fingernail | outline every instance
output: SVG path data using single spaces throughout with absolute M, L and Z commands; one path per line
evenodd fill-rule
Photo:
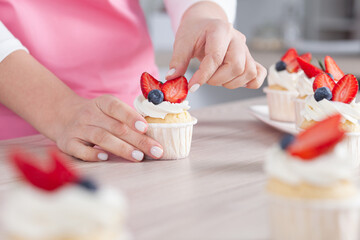
M 162 156 L 163 152 L 163 151 L 160 147 L 154 146 L 153 148 L 152 146 L 150 153 L 151 151 L 151 154 L 157 158 L 160 158 Z
M 199 88 L 200 86 L 200 84 L 195 84 L 188 90 L 192 93 L 196 92 Z
M 246 88 L 248 85 L 247 83 L 242 86 L 242 87 Z
M 169 70 L 166 76 L 166 77 L 170 76 L 174 74 L 176 70 L 177 69 L 173 68 Z
M 135 123 L 135 127 L 138 131 L 142 132 L 146 132 L 145 131 L 147 127 L 147 125 L 142 121 L 136 121 Z
M 144 157 L 144 153 L 138 150 L 134 150 L 132 153 L 132 157 L 136 160 L 138 161 L 142 161 Z
M 100 153 L 97 155 L 99 160 L 104 161 L 108 160 L 108 154 L 106 153 Z

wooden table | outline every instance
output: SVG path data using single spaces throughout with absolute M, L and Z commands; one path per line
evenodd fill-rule
M 134 163 L 115 158 L 111 158 L 109 162 L 90 163 L 74 160 L 72 164 L 83 173 L 91 176 L 102 184 L 107 184 L 122 190 L 128 198 L 130 207 L 128 225 L 135 239 L 158 240 L 218 239 L 257 240 L 269 239 L 269 232 L 266 213 L 266 197 L 264 191 L 265 176 L 263 172 L 263 162 L 266 150 L 280 138 L 280 133 L 254 119 L 247 110 L 248 106 L 265 102 L 264 97 L 250 100 L 230 103 L 197 110 L 191 113 L 200 120 L 194 129 L 192 148 L 190 156 L 186 159 L 169 161 L 159 160 L 148 160 L 141 163 Z M 8 164 L 6 159 L 7 151 L 11 146 L 18 145 L 35 153 L 39 156 L 45 156 L 47 147 L 53 143 L 43 137 L 39 135 L 0 142 L 0 196 L 4 195 L 7 188 L 14 182 L 19 181 Z

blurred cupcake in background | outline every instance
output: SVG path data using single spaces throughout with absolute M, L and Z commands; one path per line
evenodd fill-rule
M 338 81 L 344 76 L 344 74 L 333 59 L 329 55 L 324 58 L 325 67 L 321 60 L 319 63 L 321 69 L 302 59 L 298 59 L 299 64 L 304 73 L 297 83 L 297 88 L 299 95 L 294 101 L 295 105 L 295 118 L 296 128 L 300 130 L 301 125 L 304 121 L 303 117 L 302 112 L 305 107 L 306 102 L 306 98 L 313 95 L 315 90 L 324 86 L 324 82 L 325 83 L 333 88 Z
M 270 221 L 273 239 L 278 240 L 309 240 L 313 239 L 320 240 L 337 240 L 341 239 L 352 240 L 359 239 L 359 213 L 360 201 L 359 192 L 353 181 L 353 165 L 348 161 L 349 155 L 346 149 L 339 144 L 346 134 L 340 127 L 341 115 L 335 115 L 315 124 L 295 137 L 289 134 L 285 137 L 268 152 L 265 164 L 265 171 L 268 175 L 267 190 L 269 197 L 269 207 Z
M 65 165 L 59 154 L 54 151 L 51 156 L 51 167 L 47 169 L 42 166 L 37 166 L 35 161 L 27 154 L 17 152 L 12 155 L 12 160 L 14 164 L 24 181 L 13 189 L 8 192 L 4 197 L 0 216 L 6 240 L 119 240 L 127 240 L 129 235 L 124 227 L 124 221 L 126 214 L 126 204 L 123 195 L 117 191 L 111 188 L 97 186 L 92 180 L 78 176 L 75 172 Z
M 269 114 L 271 119 L 274 120 L 288 122 L 293 122 L 295 119 L 295 115 L 294 104 L 293 99 L 297 97 L 298 93 L 296 87 L 298 81 L 301 76 L 303 76 L 303 72 L 300 68 L 299 64 L 297 60 L 298 54 L 295 48 L 290 48 L 278 62 L 270 67 L 268 77 L 268 87 L 263 90 L 267 96 L 267 100 L 269 108 Z M 310 63 L 312 57 L 310 53 L 307 53 L 300 56 L 305 61 L 309 61 Z
M 316 76 L 313 84 L 314 94 L 306 98 L 305 102 L 305 106 L 301 113 L 303 120 L 299 129 L 306 129 L 310 127 L 314 124 L 332 115 L 337 114 L 341 114 L 341 127 L 346 133 L 346 137 L 341 143 L 346 148 L 350 155 L 349 161 L 352 161 L 353 166 L 356 167 L 360 165 L 360 103 L 355 102 L 358 91 L 358 82 L 355 76 L 351 74 L 344 75 L 341 70 L 333 71 L 339 67 L 332 65 L 333 67 L 332 74 L 323 73 Z M 334 75 L 334 79 L 330 77 Z M 325 58 L 325 64 L 327 62 Z

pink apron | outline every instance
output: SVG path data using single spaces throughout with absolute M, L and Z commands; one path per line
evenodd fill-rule
M 79 95 L 88 98 L 94 98 L 103 94 L 113 94 L 131 106 L 134 99 L 140 93 L 139 80 L 141 73 L 146 71 L 157 76 L 157 70 L 154 59 L 154 54 L 142 10 L 137 0 L 0 0 L 0 19 L 13 35 L 20 40 L 33 56 Z M 38 132 L 26 122 L 4 106 L 0 104 L 0 139 L 7 139 L 35 134 Z

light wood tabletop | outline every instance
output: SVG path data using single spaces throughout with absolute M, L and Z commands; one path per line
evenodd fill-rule
M 204 239 L 209 240 L 216 239 L 261 240 L 270 239 L 266 211 L 266 196 L 264 191 L 265 175 L 262 170 L 264 157 L 267 149 L 280 138 L 281 133 L 259 122 L 249 114 L 248 107 L 252 105 L 265 103 L 265 98 L 257 98 L 248 100 L 213 106 L 191 112 L 198 120 L 198 124 L 194 128 L 192 148 L 189 158 L 169 161 L 159 160 L 149 160 L 139 163 L 129 162 L 113 157 L 108 162 L 89 163 L 76 160 L 71 161 L 75 167 L 83 174 L 91 176 L 101 184 L 110 185 L 123 191 L 129 201 L 129 215 L 127 224 L 135 240 L 171 240 Z M 40 157 L 46 156 L 47 148 L 54 144 L 42 136 L 37 135 L 13 140 L 0 141 L 0 196 L 4 196 L 11 184 L 19 180 L 8 163 L 7 158 L 8 150 L 17 144 Z

